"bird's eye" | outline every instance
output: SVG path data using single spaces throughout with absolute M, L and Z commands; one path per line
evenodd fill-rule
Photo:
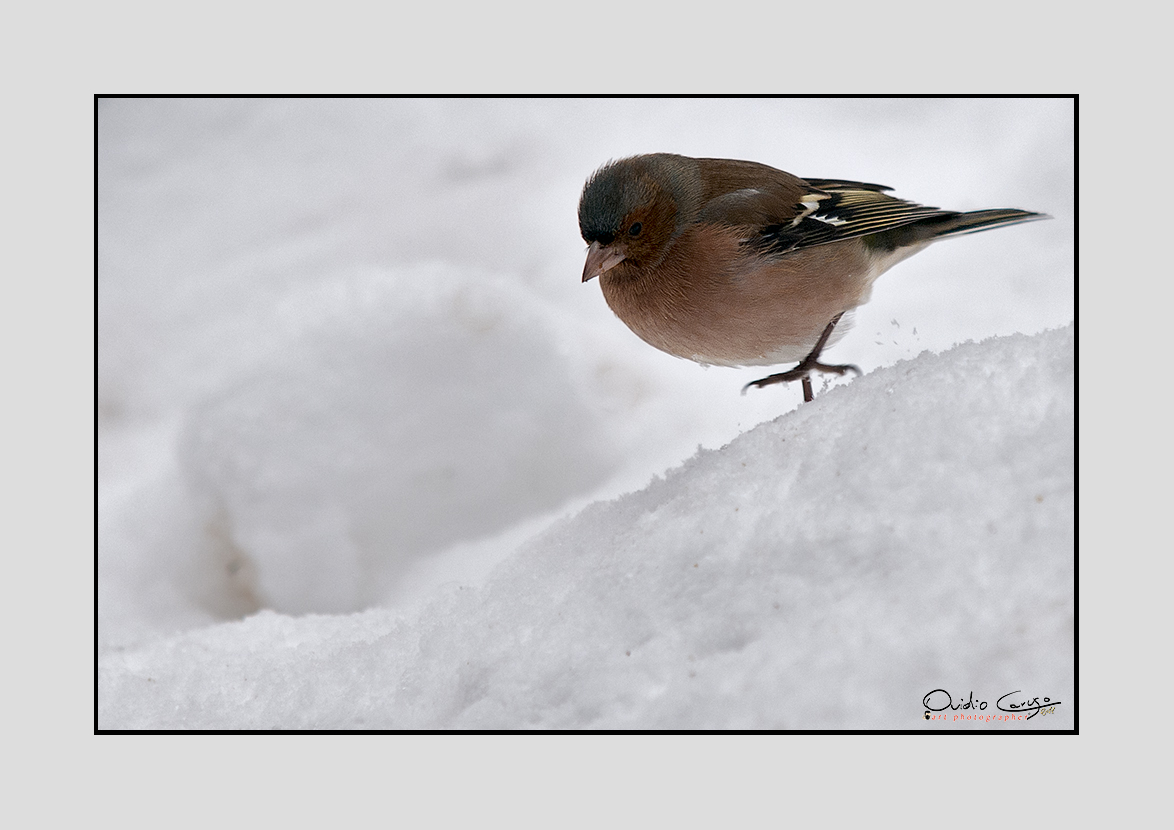
M 642 230 L 642 225 L 640 222 L 636 222 L 630 227 L 628 231 L 629 235 L 634 237 L 639 235 Z

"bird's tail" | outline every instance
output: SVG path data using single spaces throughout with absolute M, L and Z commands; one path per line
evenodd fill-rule
M 1046 214 L 1014 209 L 992 209 L 961 213 L 944 212 L 895 229 L 891 233 L 897 248 L 943 238 L 978 232 L 1004 226 L 1051 218 Z

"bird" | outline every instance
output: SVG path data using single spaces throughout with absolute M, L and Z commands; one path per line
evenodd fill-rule
M 758 162 L 654 153 L 608 161 L 587 178 L 578 205 L 579 232 L 588 245 L 582 282 L 598 278 L 606 304 L 640 339 L 669 354 L 706 365 L 765 366 L 797 362 L 795 367 L 746 384 L 743 389 L 801 380 L 805 403 L 812 400 L 811 373 L 861 374 L 856 365 L 822 363 L 820 354 L 847 330 L 846 314 L 869 300 L 872 284 L 880 274 L 939 239 L 1048 218 L 1046 214 L 1016 209 L 993 209 L 957 213 L 889 196 L 890 187 L 857 181 L 799 177 Z

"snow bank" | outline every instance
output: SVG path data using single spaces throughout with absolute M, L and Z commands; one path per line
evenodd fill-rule
M 995 338 L 876 370 L 688 461 L 639 491 L 589 506 L 508 554 L 482 585 L 453 582 L 416 610 L 375 609 L 349 615 L 288 616 L 267 609 L 246 619 L 106 648 L 99 661 L 99 728 L 414 729 L 938 728 L 1072 728 L 1074 679 L 1074 334 L 1072 326 L 1038 335 Z M 349 538 L 343 527 L 370 523 L 341 550 L 370 562 L 373 550 L 439 546 L 465 529 L 498 526 L 457 481 L 423 478 L 472 512 L 451 522 L 378 470 L 391 457 L 411 469 L 413 435 L 454 425 L 411 423 L 400 391 L 356 400 L 364 427 L 352 437 L 319 420 L 311 398 L 290 394 L 287 418 L 238 445 L 256 449 L 245 459 L 217 452 L 263 392 L 248 384 L 201 411 L 188 429 L 182 463 L 206 501 L 217 498 L 262 559 Z M 577 463 L 583 486 L 605 474 L 610 458 L 602 437 L 590 430 L 590 405 L 546 368 L 540 382 L 517 371 L 518 385 L 554 383 L 540 405 L 575 422 L 574 439 L 550 437 L 562 460 L 530 457 L 521 434 L 542 428 L 520 411 L 485 412 L 484 433 L 454 436 L 453 454 L 484 453 L 476 466 L 504 494 L 543 480 L 548 464 Z M 302 347 L 293 363 L 317 368 L 287 378 L 286 391 L 328 377 L 343 402 L 382 367 L 397 373 L 395 337 L 347 337 L 344 342 Z M 998 699 L 1060 701 L 1054 713 L 1016 721 L 980 720 L 924 719 L 923 697 L 944 688 L 956 703 L 984 701 L 981 717 L 998 717 Z M 340 588 L 320 585 L 314 573 L 262 583 L 294 611 L 300 602 L 354 602 L 387 566 L 376 563 Z M 478 367 L 472 366 L 453 390 L 454 424 L 477 423 Z M 467 338 L 459 324 L 425 315 L 410 335 Z M 526 326 L 507 324 L 493 336 L 505 344 L 543 337 Z M 460 289 L 438 286 L 434 303 L 460 302 Z M 319 304 L 350 314 L 345 297 L 329 294 Z M 469 316 L 469 332 L 493 318 L 492 307 Z M 409 390 L 442 367 L 432 365 L 398 388 Z M 364 463 L 333 468 L 331 460 L 350 451 Z M 398 318 L 382 299 L 360 305 Z M 331 495 L 317 505 L 307 495 L 323 484 Z M 378 522 L 374 502 L 394 505 Z M 377 427 L 383 417 L 409 429 Z M 405 515 L 422 519 L 409 533 Z
M 381 602 L 415 561 L 458 542 L 499 532 L 597 485 L 620 464 L 620 447 L 601 431 L 591 390 L 575 383 L 548 308 L 515 285 L 487 274 L 437 265 L 352 276 L 295 293 L 280 304 L 277 315 L 305 328 L 278 355 L 188 416 L 180 461 L 195 498 L 222 529 L 221 539 L 236 551 L 237 590 L 255 596 L 260 606 L 292 613 L 353 611 Z

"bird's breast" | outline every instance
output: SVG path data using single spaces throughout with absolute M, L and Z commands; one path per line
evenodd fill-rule
M 703 363 L 721 365 L 773 365 L 805 358 L 828 323 L 835 315 L 866 302 L 870 285 L 877 273 L 863 245 L 851 241 L 803 249 L 781 256 L 763 257 L 746 244 L 737 229 L 718 225 L 696 225 L 675 239 L 660 262 L 652 267 L 621 263 L 599 279 L 605 299 L 615 314 L 643 340 L 664 352 Z

